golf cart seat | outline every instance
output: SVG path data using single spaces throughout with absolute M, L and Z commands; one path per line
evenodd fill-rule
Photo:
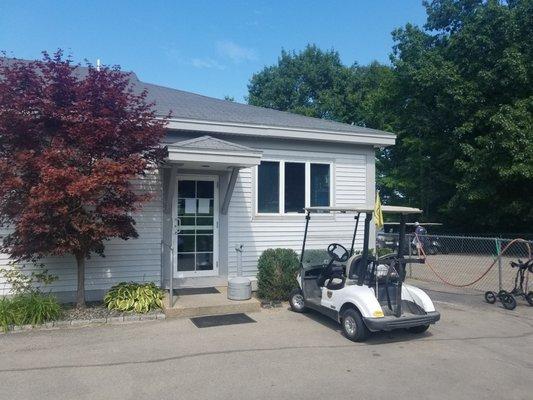
M 358 275 L 361 270 L 360 264 L 363 262 L 362 255 L 360 254 L 355 254 L 357 255 L 353 255 L 348 259 L 347 263 L 346 272 L 346 276 L 350 279 L 357 279 Z M 368 256 L 367 262 L 369 266 L 374 260 L 372 256 Z
M 344 285 L 346 279 L 345 272 L 345 267 L 341 265 L 337 265 L 331 262 L 325 269 L 321 274 L 317 280 L 317 285 L 320 287 L 326 286 L 329 290 L 336 290 L 341 289 Z

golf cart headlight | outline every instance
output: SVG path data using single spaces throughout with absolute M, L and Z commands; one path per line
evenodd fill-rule
M 372 317 L 384 317 L 384 314 L 382 310 L 378 310 L 374 311 L 372 315 L 374 316 Z

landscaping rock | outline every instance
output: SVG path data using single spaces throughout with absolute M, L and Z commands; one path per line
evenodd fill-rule
M 142 318 L 141 317 L 140 315 L 133 314 L 131 315 L 125 315 L 124 318 L 124 322 L 137 321 L 138 321 Z

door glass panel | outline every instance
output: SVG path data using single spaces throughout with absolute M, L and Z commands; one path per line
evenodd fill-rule
M 206 270 L 212 270 L 213 268 L 213 253 L 197 253 L 197 256 L 196 261 L 197 259 L 196 269 L 199 270 L 205 271 Z
M 213 236 L 211 235 L 198 235 L 197 238 L 196 249 L 198 252 L 213 251 Z
M 178 267 L 179 271 L 194 271 L 195 269 L 195 254 L 188 254 L 178 253 Z
M 180 180 L 178 184 L 178 192 L 180 197 L 183 198 L 195 198 L 196 196 L 196 181 L 188 180 Z
M 183 272 L 205 271 L 214 270 L 213 260 L 214 226 L 214 198 L 215 182 L 206 180 L 178 180 L 178 190 L 177 209 L 179 221 L 179 231 L 177 234 L 178 243 L 177 254 L 177 263 L 178 271 Z
M 213 199 L 214 197 L 214 186 L 212 181 L 197 181 L 197 196 L 198 198 L 202 198 Z
M 181 225 L 182 229 L 195 229 L 195 228 L 196 222 L 195 224 L 196 218 L 194 217 L 179 217 L 181 221 Z
M 196 220 L 197 220 L 196 224 L 199 226 L 212 226 L 213 224 L 213 218 L 211 217 L 197 217 Z
M 190 235 L 182 234 L 178 235 L 178 252 L 182 253 L 183 252 L 187 252 L 194 253 L 195 251 L 195 238 L 194 231 L 190 231 L 194 234 Z

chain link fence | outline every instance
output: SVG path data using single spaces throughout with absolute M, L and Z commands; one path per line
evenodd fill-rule
M 496 291 L 503 289 L 510 291 L 514 286 L 517 269 L 511 267 L 511 261 L 521 260 L 525 261 L 532 257 L 533 247 L 533 242 L 520 239 L 511 239 L 480 237 L 433 235 L 421 235 L 418 239 L 410 233 L 406 238 L 404 254 L 414 257 L 425 257 L 425 264 L 407 264 L 407 277 L 421 281 L 441 283 L 450 287 L 475 289 L 481 291 Z M 376 246 L 380 255 L 389 252 L 396 252 L 398 248 L 398 233 L 378 234 Z

